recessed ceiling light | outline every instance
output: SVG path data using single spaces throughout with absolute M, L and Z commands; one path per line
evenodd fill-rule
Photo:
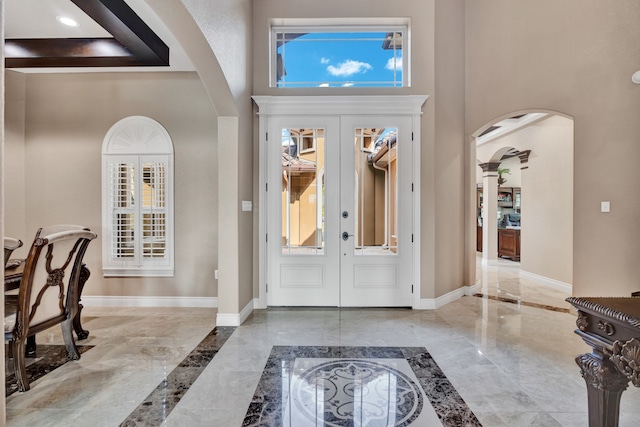
M 77 27 L 80 25 L 76 21 L 70 18 L 61 16 L 57 16 L 56 18 L 58 22 L 59 22 L 67 26 L 73 27 Z
M 636 84 L 640 84 L 640 70 L 638 71 L 636 71 L 632 76 L 632 82 Z

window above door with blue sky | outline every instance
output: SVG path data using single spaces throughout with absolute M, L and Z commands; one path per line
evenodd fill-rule
M 409 86 L 409 22 L 372 25 L 320 25 L 316 24 L 298 25 L 271 25 L 271 87 L 285 88 L 314 87 L 387 87 L 396 88 Z

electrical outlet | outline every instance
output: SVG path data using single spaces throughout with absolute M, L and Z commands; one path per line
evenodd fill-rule
M 601 204 L 601 212 L 605 213 L 610 212 L 610 202 L 608 201 L 602 201 Z

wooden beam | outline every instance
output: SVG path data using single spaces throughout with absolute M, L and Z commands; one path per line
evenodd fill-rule
M 169 66 L 169 48 L 123 0 L 70 0 L 111 34 L 115 38 L 53 39 L 5 39 L 5 68 L 56 67 L 115 67 L 138 66 Z

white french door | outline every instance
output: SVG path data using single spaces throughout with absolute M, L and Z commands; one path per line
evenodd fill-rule
M 340 170 L 339 158 L 340 152 L 339 117 L 275 117 L 270 120 L 267 148 L 267 201 L 267 304 L 277 306 L 340 306 L 339 239 L 339 223 L 335 214 L 339 204 Z
M 270 117 L 267 124 L 266 153 L 266 260 L 267 305 L 275 306 L 413 306 L 413 198 L 412 185 L 413 167 L 412 116 L 353 115 L 323 116 L 283 115 Z
M 412 306 L 413 254 L 412 222 L 413 218 L 411 117 L 394 116 L 342 116 L 341 121 L 341 153 L 339 161 L 341 169 L 340 200 L 340 302 L 342 306 Z

